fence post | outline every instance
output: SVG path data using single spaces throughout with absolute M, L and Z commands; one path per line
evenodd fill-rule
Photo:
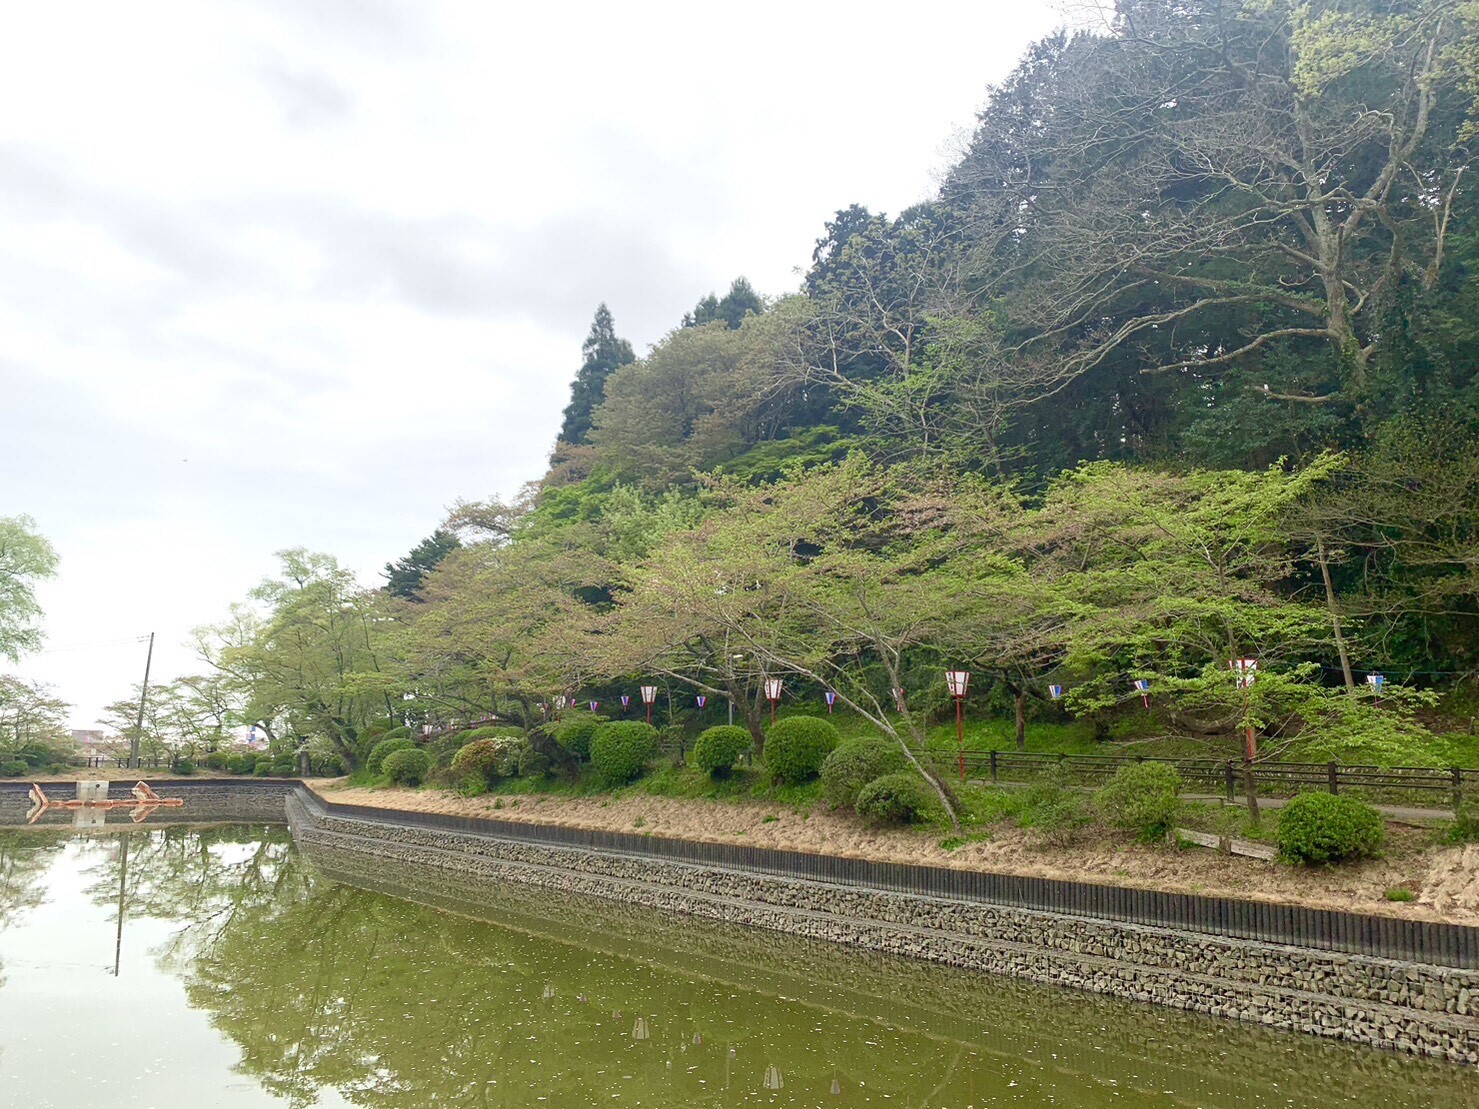
M 995 784 L 998 779 L 998 752 L 993 748 L 989 753 L 990 767 L 990 775 L 991 781 Z
M 1339 765 L 1336 761 L 1332 761 L 1327 764 L 1329 794 L 1336 795 L 1338 791 L 1338 771 Z
M 1461 808 L 1463 791 L 1462 769 L 1456 766 L 1451 768 L 1453 808 L 1456 813 Z
M 1235 797 L 1235 788 L 1236 780 L 1234 763 L 1230 760 L 1225 763 L 1224 770 L 1224 780 L 1227 802 L 1232 803 Z

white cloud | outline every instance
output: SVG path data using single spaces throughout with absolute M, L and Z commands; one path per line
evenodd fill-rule
M 165 676 L 194 665 L 178 643 L 274 567 L 272 551 L 297 544 L 334 552 L 369 580 L 432 529 L 453 499 L 511 492 L 541 472 L 595 304 L 604 299 L 639 350 L 662 336 L 699 297 L 743 273 L 768 294 L 792 289 L 826 217 L 854 201 L 891 212 L 928 194 L 949 143 L 1028 42 L 1057 22 L 1047 5 L 756 3 L 743 7 L 332 0 L 59 0 L 15 8 L 0 46 L 0 235 L 0 411 L 0 513 L 30 512 L 62 552 L 61 577 L 43 591 L 54 646 L 160 633 L 156 671 Z M 79 725 L 138 678 L 138 650 L 51 651 L 24 665 L 78 704 Z

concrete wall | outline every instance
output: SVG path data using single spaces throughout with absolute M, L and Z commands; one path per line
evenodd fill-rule
M 395 823 L 331 815 L 306 792 L 287 799 L 288 816 L 298 842 L 396 863 L 429 866 L 581 896 L 591 896 L 1048 983 L 1472 1064 L 1479 1063 L 1479 971 L 1423 965 L 1012 908 L 799 880 L 571 847 L 552 847 L 466 832 L 430 830 Z

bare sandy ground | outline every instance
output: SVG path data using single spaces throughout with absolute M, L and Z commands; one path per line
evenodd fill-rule
M 633 831 L 706 842 L 733 843 L 1032 876 L 1140 887 L 1172 892 L 1227 896 L 1418 919 L 1479 925 L 1479 847 L 1443 848 L 1428 846 L 1428 831 L 1393 826 L 1387 858 L 1339 868 L 1298 868 L 1194 848 L 1181 850 L 1117 844 L 1091 833 L 1070 850 L 1044 847 L 1029 833 L 1005 824 L 992 827 L 989 841 L 971 842 L 952 851 L 939 847 L 939 835 L 904 829 L 867 829 L 850 814 L 828 812 L 823 806 L 803 814 L 778 803 L 714 801 L 641 796 L 572 798 L 539 796 L 463 798 L 442 792 L 384 788 L 348 788 L 339 782 L 316 782 L 312 787 L 331 800 L 361 805 L 616 831 Z M 1402 886 L 1418 895 L 1412 902 L 1388 902 L 1384 892 Z

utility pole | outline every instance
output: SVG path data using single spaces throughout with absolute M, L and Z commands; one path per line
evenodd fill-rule
M 140 701 L 135 731 L 130 744 L 130 767 L 134 769 L 141 767 L 140 748 L 150 670 L 152 662 L 152 651 L 155 633 L 151 632 L 149 636 L 149 643 Z

